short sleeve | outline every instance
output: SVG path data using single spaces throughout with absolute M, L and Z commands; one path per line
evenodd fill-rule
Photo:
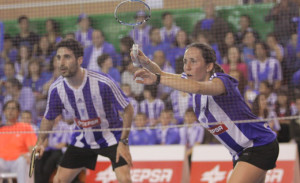
M 226 89 L 227 96 L 234 96 L 239 92 L 238 89 L 238 81 L 230 76 L 225 74 L 217 74 L 216 78 L 217 78 L 221 79 Z
M 48 99 L 46 109 L 44 116 L 47 120 L 54 120 L 58 115 L 62 113 L 63 105 L 61 100 L 59 96 L 57 88 L 53 88 L 48 95 Z

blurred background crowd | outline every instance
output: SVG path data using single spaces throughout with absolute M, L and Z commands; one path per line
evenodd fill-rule
M 29 123 L 33 129 L 38 129 L 40 121 L 44 113 L 46 104 L 49 86 L 60 76 L 60 71 L 55 58 L 55 44 L 65 38 L 73 38 L 79 41 L 84 47 L 84 57 L 82 67 L 92 70 L 108 74 L 116 81 L 127 96 L 134 107 L 133 127 L 146 127 L 142 130 L 132 130 L 129 139 L 130 145 L 181 144 L 185 144 L 190 154 L 193 146 L 197 144 L 210 144 L 217 143 L 215 139 L 199 125 L 192 108 L 192 97 L 187 93 L 180 92 L 164 86 L 145 86 L 134 82 L 133 75 L 137 68 L 133 67 L 129 54 L 133 42 L 138 43 L 140 47 L 149 58 L 160 66 L 163 71 L 179 74 L 183 73 L 183 56 L 187 45 L 194 42 L 209 44 L 215 50 L 217 57 L 217 63 L 221 65 L 225 72 L 239 81 L 239 89 L 246 102 L 256 116 L 263 118 L 273 118 L 269 122 L 271 127 L 278 135 L 278 142 L 300 141 L 300 120 L 279 120 L 275 117 L 282 117 L 300 115 L 300 42 L 298 37 L 299 7 L 297 3 L 291 0 L 283 0 L 275 3 L 266 16 L 260 17 L 266 22 L 274 22 L 274 29 L 263 38 L 252 26 L 253 22 L 250 16 L 246 14 L 239 16 L 239 30 L 233 30 L 227 21 L 218 15 L 215 4 L 211 1 L 204 2 L 202 9 L 206 15 L 193 26 L 193 32 L 189 33 L 176 24 L 173 13 L 165 10 L 161 15 L 161 27 L 157 27 L 148 22 L 135 28 L 119 39 L 118 49 L 107 40 L 101 29 L 94 28 L 90 17 L 83 13 L 78 16 L 77 21 L 78 31 L 61 34 L 59 23 L 54 19 L 47 19 L 43 25 L 46 33 L 41 35 L 31 31 L 30 18 L 25 15 L 20 16 L 17 21 L 19 33 L 13 36 L 8 32 L 3 32 L 3 44 L 0 56 L 0 124 L 4 127 L 8 124 L 19 122 Z M 54 134 L 50 136 L 48 146 L 49 156 L 41 160 L 44 167 L 46 163 L 57 163 L 63 152 L 64 147 L 68 144 L 69 134 Z M 56 120 L 56 129 L 65 130 L 72 129 L 72 120 L 65 110 L 65 115 Z M 137 12 L 134 18 L 138 20 L 145 17 L 145 12 Z M 188 123 L 190 127 L 174 128 L 169 126 Z M 49 180 L 53 169 L 48 171 L 41 169 Z M 261 0 L 248 1 L 244 0 L 244 3 L 265 3 Z M 12 112 L 13 107 L 17 108 L 17 112 Z M 36 182 L 45 182 L 41 180 Z

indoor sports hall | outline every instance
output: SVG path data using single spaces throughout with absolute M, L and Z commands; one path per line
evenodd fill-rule
M 300 0 L 25 0 L 0 0 L 0 183 L 195 183 L 300 183 L 299 155 L 300 135 Z

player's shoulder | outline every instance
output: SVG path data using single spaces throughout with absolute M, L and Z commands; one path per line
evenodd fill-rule
M 218 78 L 221 79 L 224 83 L 224 80 L 228 80 L 234 83 L 238 83 L 238 81 L 236 79 L 229 75 L 228 74 L 216 72 L 216 73 L 213 74 L 210 78 L 210 80 L 213 80 L 214 78 Z
M 58 88 L 56 87 L 63 83 L 64 78 L 61 76 L 57 78 L 50 86 L 49 91 L 51 91 L 56 88 Z
M 92 79 L 93 80 L 97 80 L 95 81 L 103 83 L 109 86 L 113 85 L 114 83 L 113 79 L 107 74 L 100 72 L 89 70 L 87 70 L 87 75 L 90 80 Z

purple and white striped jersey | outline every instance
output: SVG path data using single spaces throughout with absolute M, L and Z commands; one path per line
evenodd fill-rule
M 204 138 L 205 131 L 203 127 L 199 125 L 198 121 L 195 121 L 192 126 L 186 126 L 182 127 L 179 129 L 180 137 L 180 144 L 185 145 L 187 146 L 185 147 L 191 148 L 196 144 L 200 144 L 203 142 Z
M 152 102 L 147 101 L 149 100 L 143 100 L 140 104 L 140 112 L 145 113 L 148 118 L 151 119 L 158 119 L 163 109 L 164 111 L 165 106 L 164 102 L 160 99 L 157 99 L 157 98 Z
M 276 81 L 281 81 L 282 79 L 282 70 L 279 61 L 273 58 L 270 57 L 265 60 L 267 61 L 262 62 L 258 60 L 253 60 L 249 65 L 249 80 L 254 82 L 254 89 L 258 90 L 259 89 L 259 85 L 261 81 L 265 81 L 265 80 L 271 83 L 272 84 Z
M 74 118 L 76 125 L 75 130 L 79 129 L 83 129 L 83 132 L 74 132 L 71 139 L 71 144 L 77 147 L 94 149 L 111 146 L 117 144 L 121 135 L 121 131 L 113 131 L 93 132 L 88 129 L 99 129 L 120 128 L 123 126 L 123 122 L 118 113 L 118 110 L 123 110 L 129 103 L 128 99 L 118 86 L 108 75 L 84 69 L 85 76 L 82 85 L 77 89 L 73 88 L 66 79 L 61 76 L 50 87 L 48 95 L 47 107 L 44 115 L 47 120 L 54 120 L 60 113 L 61 115 L 63 109 L 67 110 Z
M 192 96 L 187 93 L 182 92 L 177 90 L 174 90 L 170 95 L 172 106 L 174 114 L 174 116 L 177 120 L 182 121 L 183 121 L 184 116 L 186 111 L 189 107 L 192 107 Z
M 268 144 L 276 139 L 276 134 L 273 132 L 265 121 L 252 123 L 234 123 L 230 121 L 258 119 L 251 111 L 245 102 L 238 89 L 238 81 L 227 74 L 219 73 L 214 73 L 210 79 L 217 78 L 221 79 L 226 89 L 226 94 L 218 96 L 214 96 L 197 94 L 192 94 L 193 100 L 193 107 L 198 120 L 211 133 L 228 149 L 233 157 L 236 158 L 239 153 L 246 148 Z M 213 122 L 223 122 L 223 124 L 217 125 L 209 125 Z

